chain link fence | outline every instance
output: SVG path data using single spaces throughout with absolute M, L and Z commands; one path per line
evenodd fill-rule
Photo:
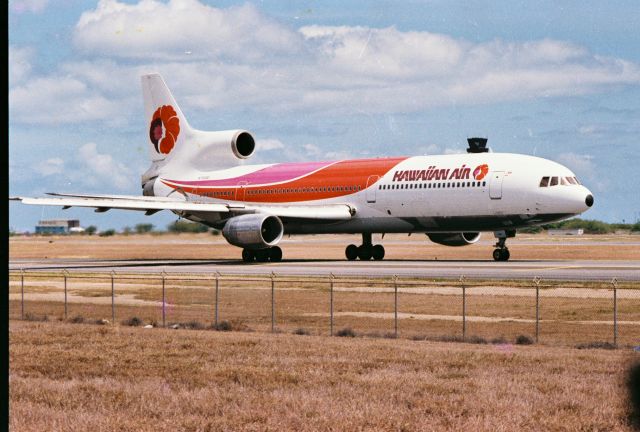
M 563 282 L 539 279 L 506 281 L 474 279 L 438 280 L 423 278 L 380 278 L 365 276 L 293 277 L 274 274 L 254 276 L 212 274 L 126 273 L 52 272 L 10 271 L 10 318 L 28 320 L 59 320 L 117 325 L 251 331 L 341 336 L 359 336 L 437 340 L 455 340 L 480 343 L 510 343 L 607 347 L 640 346 L 640 283 L 615 280 Z

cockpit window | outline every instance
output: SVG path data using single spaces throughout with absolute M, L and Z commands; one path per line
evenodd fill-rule
M 576 181 L 574 177 L 566 177 L 566 180 L 570 183 L 568 184 L 577 185 L 578 183 Z
M 540 182 L 539 187 L 547 187 L 549 183 L 549 177 L 547 176 L 548 177 L 543 177 Z
M 581 185 L 580 181 L 576 178 L 578 177 L 573 177 L 573 178 L 576 183 L 576 184 Z
M 558 177 L 554 176 L 555 177 L 551 177 L 550 186 L 554 186 L 558 185 Z
M 561 177 L 560 179 L 561 185 L 567 186 L 571 184 L 570 183 L 566 177 Z

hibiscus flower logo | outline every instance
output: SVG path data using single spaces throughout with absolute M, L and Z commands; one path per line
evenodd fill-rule
M 476 167 L 473 173 L 475 180 L 482 180 L 487 174 L 489 170 L 488 164 L 484 164 L 477 167 Z
M 180 126 L 176 111 L 171 105 L 163 105 L 154 112 L 150 125 L 149 134 L 151 142 L 152 141 L 157 152 L 164 154 L 168 154 L 173 148 L 178 138 L 180 131 Z

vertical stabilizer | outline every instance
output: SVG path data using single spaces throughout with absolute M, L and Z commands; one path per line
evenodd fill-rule
M 191 132 L 191 128 L 163 79 L 159 74 L 150 74 L 141 76 L 141 81 L 144 101 L 147 132 L 149 137 L 149 145 L 151 160 L 155 162 L 165 160 L 172 152 L 178 152 L 187 140 Z
M 208 171 L 233 167 L 238 165 L 253 154 L 255 147 L 255 140 L 248 131 L 240 129 L 217 131 L 205 131 L 193 129 L 188 123 L 184 115 L 161 76 L 156 73 L 143 75 L 141 80 L 145 109 L 145 126 L 152 166 L 142 175 L 143 187 L 162 172 L 180 176 L 197 171 Z

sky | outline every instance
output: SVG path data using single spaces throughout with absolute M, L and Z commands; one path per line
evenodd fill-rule
M 91 193 L 140 195 L 140 176 L 150 165 L 139 75 L 156 71 L 162 74 L 192 126 L 205 130 L 247 129 L 257 138 L 257 150 L 250 162 L 260 163 L 386 156 L 405 156 L 465 152 L 468 136 L 486 136 L 493 151 L 529 154 L 554 160 L 569 167 L 595 195 L 595 205 L 582 217 L 610 222 L 634 222 L 640 219 L 640 182 L 637 170 L 640 158 L 640 8 L 638 0 L 585 1 L 492 1 L 408 0 L 400 2 L 282 0 L 270 1 L 143 0 L 139 1 L 9 0 L 9 194 L 36 197 L 48 192 Z M 40 218 L 79 218 L 83 226 L 94 225 L 101 229 L 132 227 L 139 223 L 151 223 L 161 230 L 178 217 L 166 211 L 147 217 L 140 213 L 114 210 L 99 215 L 88 209 L 29 206 L 11 202 L 9 212 L 10 230 L 32 231 Z

